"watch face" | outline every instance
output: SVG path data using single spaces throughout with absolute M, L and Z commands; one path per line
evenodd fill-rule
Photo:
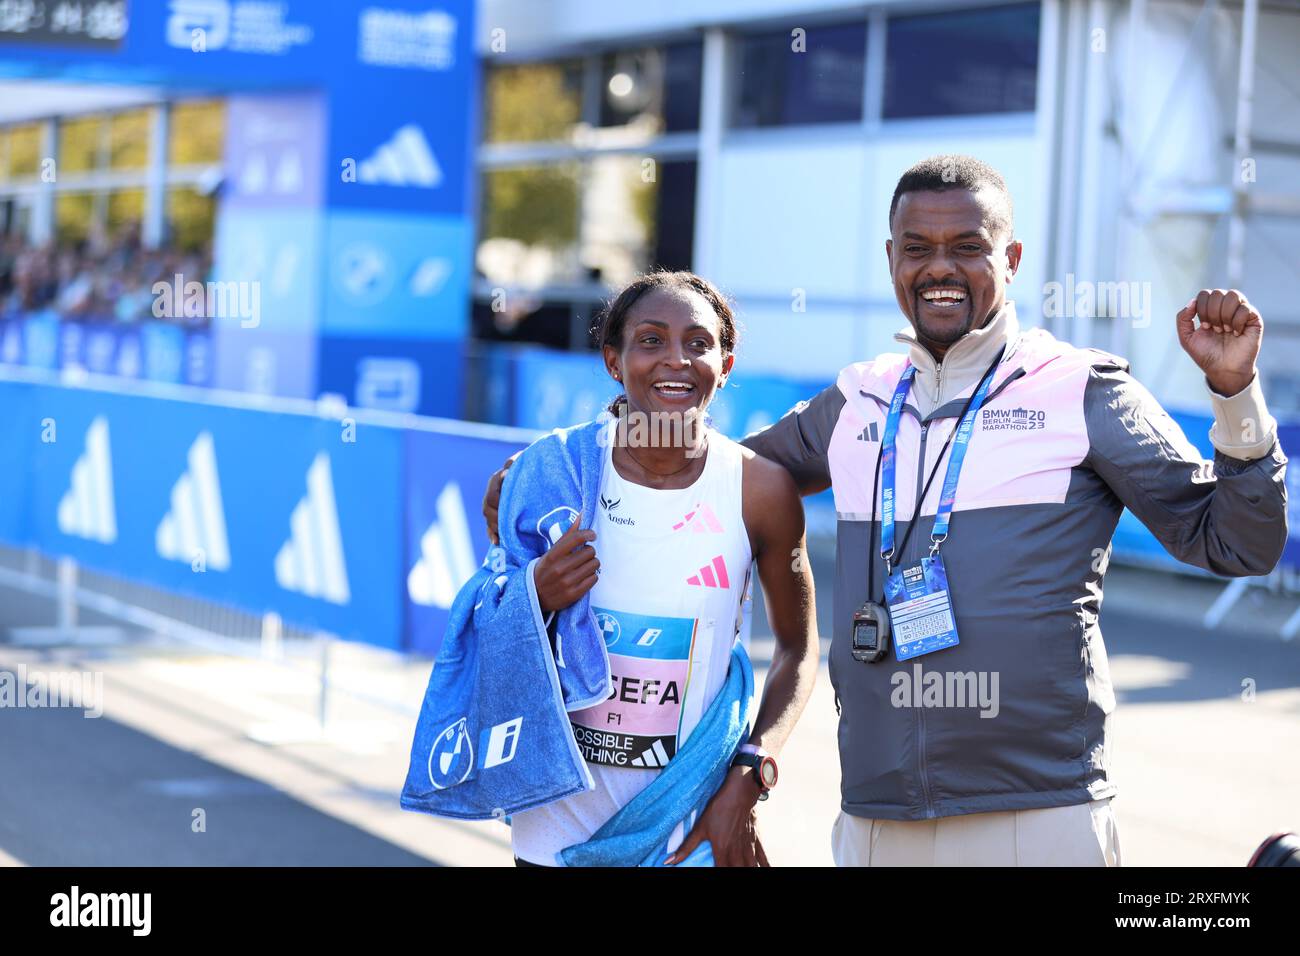
M 775 786 L 777 779 L 777 769 L 775 761 L 770 758 L 764 758 L 759 766 L 759 772 L 764 787 L 769 789 Z

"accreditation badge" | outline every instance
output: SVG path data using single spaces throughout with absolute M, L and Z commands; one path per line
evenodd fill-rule
M 889 608 L 893 643 L 897 660 L 901 662 L 958 644 L 959 640 L 951 605 L 945 569 L 940 555 L 936 553 L 895 569 L 885 580 L 885 599 Z

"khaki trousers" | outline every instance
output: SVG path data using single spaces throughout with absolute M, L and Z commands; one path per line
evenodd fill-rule
M 1109 798 L 1079 805 L 1030 810 L 966 814 L 923 821 L 899 821 L 862 818 L 840 812 L 832 830 L 832 851 L 836 866 L 1121 866 L 1119 832 Z

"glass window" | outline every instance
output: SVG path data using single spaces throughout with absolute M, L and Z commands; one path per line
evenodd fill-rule
M 536 287 L 555 282 L 574 282 L 580 278 L 577 256 L 578 232 L 578 204 L 580 168 L 576 162 L 553 165 L 485 171 L 483 178 L 482 237 L 476 258 L 478 270 L 491 282 Z
M 650 133 L 698 130 L 701 73 L 702 69 L 702 43 L 695 41 L 662 47 L 611 52 L 602 56 L 599 119 L 600 127 L 638 126 Z
M 733 127 L 745 128 L 860 121 L 863 113 L 866 42 L 866 22 L 835 25 L 800 27 L 740 37 L 735 62 L 740 72 L 732 118 Z
M 66 173 L 94 171 L 102 167 L 101 159 L 105 122 L 101 115 L 64 120 L 59 124 L 57 162 L 57 172 L 60 176 Z
M 489 171 L 484 174 L 484 210 L 482 235 L 477 254 L 478 272 L 492 284 L 538 288 L 559 284 L 618 288 L 639 273 L 658 266 L 684 270 L 692 267 L 696 173 L 696 161 L 663 161 L 623 155 L 598 156 L 586 162 Z
M 690 268 L 694 221 L 695 162 L 661 162 L 635 157 L 611 156 L 592 159 L 583 196 L 582 240 L 578 257 L 589 279 L 612 289 L 620 288 L 642 272 L 660 265 L 669 268 Z
M 888 22 L 885 90 L 883 116 L 887 119 L 1033 111 L 1035 107 L 1040 7 L 1034 3 L 892 18 Z
M 126 189 L 110 192 L 107 198 L 106 215 L 106 235 L 110 241 L 129 236 L 138 238 L 144 214 L 145 194 L 143 189 Z
M 222 159 L 226 118 L 224 101 L 216 100 L 198 100 L 172 103 L 169 126 L 168 163 L 178 165 L 219 163 Z
M 30 177 L 38 175 L 40 162 L 41 126 L 34 123 L 9 127 L 9 147 L 8 158 L 9 174 L 10 178 Z
M 653 255 L 646 268 L 659 266 L 671 270 L 694 270 L 693 246 L 695 223 L 697 165 L 694 160 L 665 162 L 660 164 L 658 186 L 654 199 L 654 236 Z
M 91 235 L 95 208 L 95 195 L 87 192 L 73 193 L 64 192 L 57 195 L 55 201 L 56 240 L 60 246 L 70 246 L 79 244 L 89 239 Z
M 703 52 L 703 42 L 696 41 L 668 45 L 664 49 L 665 63 L 664 86 L 664 127 L 667 132 L 694 131 L 699 129 Z
M 151 128 L 151 110 L 139 109 L 115 114 L 110 119 L 109 167 L 113 169 L 144 169 L 148 164 L 148 158 Z
M 582 62 L 577 60 L 504 66 L 491 69 L 486 73 L 484 105 L 485 113 L 485 141 L 489 143 L 528 142 L 569 139 L 582 114 Z
M 168 189 L 166 197 L 167 240 L 168 246 L 187 252 L 205 252 L 213 239 L 215 227 L 215 198 L 211 195 L 205 195 L 189 187 L 174 187 Z

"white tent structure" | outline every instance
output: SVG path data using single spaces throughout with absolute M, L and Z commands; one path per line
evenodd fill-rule
M 1242 3 L 1133 0 L 1129 3 L 1079 0 L 1063 4 L 1063 30 L 1074 39 L 1063 45 L 1057 127 L 1055 236 L 1048 273 L 1128 284 L 1128 292 L 1148 293 L 1142 314 L 1107 316 L 1102 309 L 1078 309 L 1055 330 L 1079 343 L 1089 342 L 1133 358 L 1136 372 L 1166 402 L 1177 405 L 1202 405 L 1204 392 L 1196 369 L 1184 360 L 1170 331 L 1173 315 L 1199 287 L 1241 287 L 1266 316 L 1268 344 L 1260 363 L 1275 414 L 1300 412 L 1300 306 L 1286 290 L 1300 278 L 1300 161 L 1300 4 L 1246 0 Z

